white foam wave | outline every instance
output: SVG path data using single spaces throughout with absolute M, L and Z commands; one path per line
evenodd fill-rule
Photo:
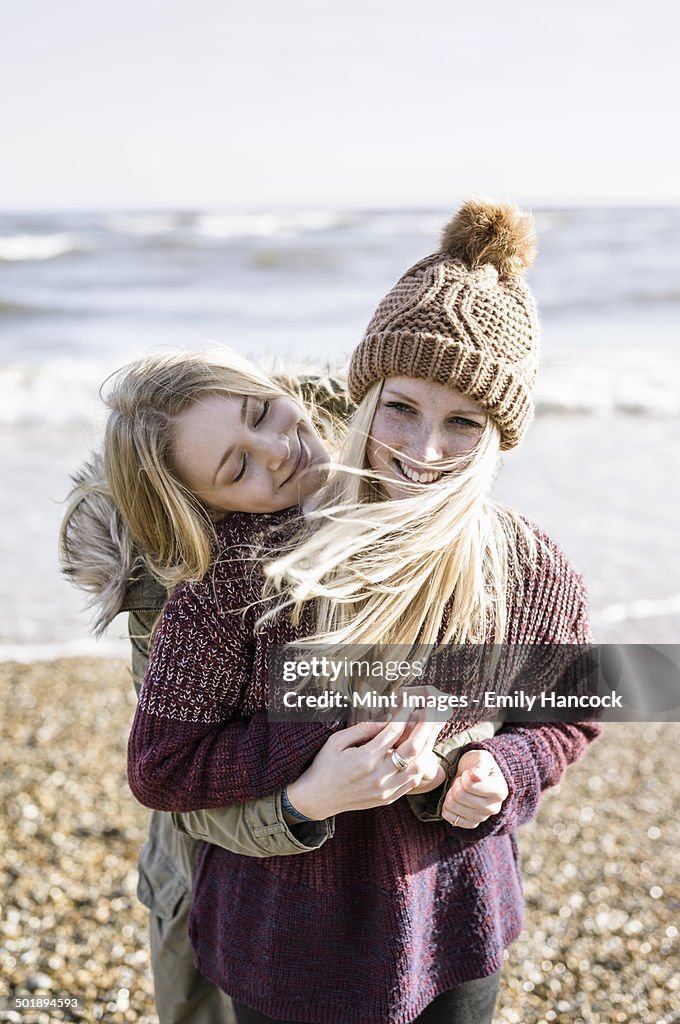
M 647 416 L 675 416 L 680 414 L 680 389 L 676 386 L 680 369 L 680 355 L 667 351 L 654 351 L 650 348 L 642 351 L 604 352 L 596 356 L 577 353 L 571 363 L 558 362 L 546 363 L 541 367 L 535 393 L 537 413 L 633 414 Z
M 599 611 L 592 614 L 593 622 L 599 624 L 611 624 L 634 620 L 654 618 L 680 614 L 680 594 L 666 598 L 658 599 L 642 599 L 628 603 L 614 603 L 605 607 Z
M 0 238 L 0 260 L 10 262 L 33 261 L 49 260 L 73 251 L 77 251 L 81 246 L 78 236 L 69 233 L 45 234 L 16 234 Z
M 588 362 L 575 361 L 573 365 L 543 366 L 535 394 L 538 414 L 599 416 L 616 414 L 641 416 L 645 418 L 664 418 L 680 416 L 680 393 L 676 383 L 680 376 L 680 354 L 645 351 L 638 355 L 631 353 L 622 354 L 617 361 L 591 358 Z M 0 366 L 0 425 L 69 427 L 89 424 L 103 414 L 98 395 L 99 387 L 108 375 L 125 361 L 122 356 L 114 361 L 101 362 L 75 359 L 54 360 L 38 364 L 11 363 Z
M 64 658 L 86 657 L 119 658 L 129 660 L 130 647 L 128 639 L 109 639 L 95 640 L 91 638 L 59 641 L 41 644 L 0 644 L 0 662 L 15 662 L 26 664 L 38 661 L 48 661 Z
M 0 643 L 0 662 L 15 662 L 26 664 L 38 661 L 49 661 L 63 658 L 92 657 L 129 659 L 129 639 L 125 637 L 108 637 L 98 640 L 90 637 L 45 643 Z M 613 603 L 591 614 L 591 620 L 594 626 L 618 624 L 629 621 L 651 619 L 675 615 L 680 615 L 680 593 L 666 598 L 656 599 L 643 599 L 627 603 Z
M 436 240 L 441 233 L 443 226 L 451 215 L 450 211 L 422 211 L 394 211 L 386 212 L 380 211 L 366 213 L 361 216 L 360 227 L 368 234 L 377 236 L 422 235 L 429 240 L 429 244 L 434 248 Z
M 0 424 L 7 426 L 39 426 L 64 427 L 88 424 L 101 413 L 98 390 L 110 369 L 98 364 L 73 360 L 65 360 L 46 363 L 40 365 L 16 364 L 0 366 Z
M 176 230 L 181 226 L 183 219 L 181 215 L 169 213 L 139 213 L 137 214 L 125 214 L 111 215 L 105 219 L 104 224 L 107 229 L 119 234 L 141 237 L 162 235 L 170 233 Z
M 350 217 L 339 212 L 328 210 L 298 210 L 289 214 L 262 211 L 247 213 L 205 213 L 197 216 L 193 225 L 193 231 L 210 239 L 220 239 L 258 237 L 294 237 L 302 233 L 334 229 L 349 222 Z

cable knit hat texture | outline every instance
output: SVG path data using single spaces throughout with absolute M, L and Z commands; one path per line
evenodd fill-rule
M 498 425 L 503 451 L 517 446 L 533 416 L 532 389 L 537 375 L 539 331 L 538 314 L 532 294 L 523 277 L 535 256 L 534 218 L 512 206 L 475 200 L 466 202 L 444 230 L 440 250 L 409 269 L 382 300 L 350 362 L 348 381 L 351 399 L 358 404 L 374 383 L 387 377 L 402 376 L 420 378 L 453 387 L 481 404 Z

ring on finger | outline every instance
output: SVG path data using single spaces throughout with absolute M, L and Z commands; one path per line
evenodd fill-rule
M 399 754 L 397 750 L 393 749 L 390 752 L 391 759 L 397 771 L 402 771 L 406 769 L 410 762 Z
M 454 819 L 451 823 L 454 827 L 458 825 L 461 818 L 461 814 L 456 814 L 455 818 Z

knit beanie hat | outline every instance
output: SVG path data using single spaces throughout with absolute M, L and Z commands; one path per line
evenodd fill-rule
M 466 202 L 443 232 L 440 251 L 422 260 L 408 270 L 381 301 L 351 359 L 348 376 L 349 395 L 357 405 L 376 382 L 387 377 L 413 377 L 451 386 L 481 404 L 499 427 L 503 451 L 518 445 L 534 414 L 531 390 L 537 377 L 539 328 L 536 304 L 523 276 L 536 254 L 533 216 L 510 206 L 475 200 Z

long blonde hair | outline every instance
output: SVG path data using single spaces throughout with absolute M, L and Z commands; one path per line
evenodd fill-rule
M 315 601 L 316 630 L 301 643 L 312 645 L 434 644 L 440 642 L 501 642 L 506 629 L 506 594 L 510 579 L 517 570 L 517 532 L 525 535 L 529 552 L 534 553 L 533 535 L 517 515 L 489 500 L 489 493 L 498 468 L 500 433 L 490 416 L 472 454 L 454 461 L 441 480 L 398 500 L 381 500 L 380 480 L 368 469 L 367 444 L 383 382 L 374 385 L 356 410 L 336 472 L 294 548 L 268 565 L 267 572 L 274 587 L 283 591 L 297 623 L 308 601 Z
M 264 399 L 291 397 L 291 390 L 275 382 L 246 360 L 227 350 L 216 355 L 187 353 L 154 355 L 124 367 L 113 375 L 111 389 L 103 397 L 109 410 L 104 439 L 104 470 L 113 499 L 135 542 L 144 553 L 150 569 L 169 590 L 186 580 L 198 580 L 206 574 L 212 562 L 215 525 L 210 513 L 178 477 L 171 462 L 174 423 L 177 416 L 207 393 L 220 393 Z

